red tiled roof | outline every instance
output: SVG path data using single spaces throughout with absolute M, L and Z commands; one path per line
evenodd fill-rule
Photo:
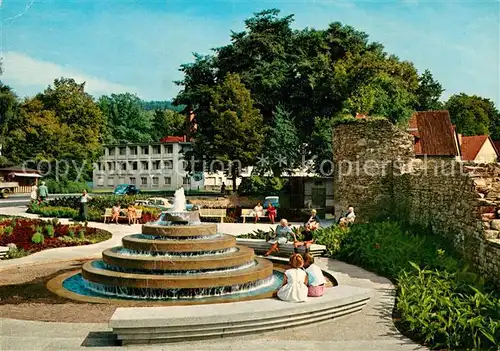
M 471 161 L 475 160 L 477 155 L 484 144 L 488 139 L 488 135 L 480 135 L 478 136 L 462 136 L 462 141 L 460 146 L 462 154 L 462 160 L 467 161 Z
M 160 142 L 165 143 L 173 143 L 184 142 L 186 141 L 186 137 L 184 136 L 166 136 L 160 140 Z
M 456 137 L 454 129 L 452 125 L 448 111 L 425 111 L 423 112 L 416 112 L 409 121 L 408 132 L 415 136 L 415 155 L 446 156 L 457 156 Z

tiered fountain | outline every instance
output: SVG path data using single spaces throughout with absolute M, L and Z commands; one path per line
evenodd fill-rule
M 209 299 L 215 297 L 269 297 L 281 284 L 281 273 L 273 271 L 273 264 L 266 259 L 256 258 L 252 249 L 242 246 L 237 246 L 234 236 L 217 233 L 217 224 L 201 224 L 198 211 L 186 211 L 186 202 L 183 189 L 176 190 L 173 208 L 163 213 L 159 221 L 143 225 L 141 234 L 125 236 L 122 240 L 123 246 L 111 248 L 104 251 L 101 259 L 88 262 L 83 265 L 81 274 L 74 275 L 64 280 L 62 286 L 74 294 L 93 297 L 144 300 L 164 300 Z

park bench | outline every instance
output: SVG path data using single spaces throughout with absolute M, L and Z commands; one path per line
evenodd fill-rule
M 221 223 L 223 223 L 224 219 L 226 216 L 226 209 L 203 209 L 203 208 L 199 210 L 199 213 L 200 217 L 205 217 L 220 218 Z
M 106 223 L 106 220 L 110 221 L 112 217 L 112 209 L 110 208 L 106 208 L 105 211 L 104 215 L 102 216 L 104 219 L 104 223 Z M 119 220 L 128 220 L 127 211 L 128 213 L 127 209 L 122 209 L 120 212 Z M 137 208 L 136 213 L 135 223 L 140 223 L 142 218 L 142 210 Z
M 0 259 L 8 258 L 7 257 L 9 251 L 9 248 L 6 246 L 0 246 Z
M 262 239 L 236 238 L 237 245 L 241 245 L 246 246 L 253 249 L 257 253 L 264 253 L 268 251 L 271 245 Z M 289 256 L 294 253 L 293 241 L 290 241 L 285 244 L 279 245 L 280 252 L 277 254 L 282 255 Z M 312 244 L 310 247 L 310 253 L 314 256 L 320 256 L 326 253 L 326 245 Z M 305 248 L 306 247 L 302 246 L 298 248 L 298 253 L 305 253 Z
M 241 212 L 241 216 L 243 219 L 243 223 L 246 223 L 246 218 L 252 218 L 253 221 L 255 217 L 253 209 L 242 209 Z M 267 218 L 267 210 L 263 209 L 263 214 L 260 218 L 259 216 L 259 220 L 265 218 Z

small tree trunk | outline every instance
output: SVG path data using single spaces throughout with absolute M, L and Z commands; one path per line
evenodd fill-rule
M 232 175 L 232 183 L 233 193 L 236 193 L 237 189 L 237 174 L 235 171 Z

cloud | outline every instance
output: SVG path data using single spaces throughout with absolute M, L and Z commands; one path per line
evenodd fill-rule
M 93 95 L 100 95 L 125 92 L 139 93 L 136 88 L 111 82 L 79 72 L 73 69 L 50 62 L 35 59 L 29 56 L 19 52 L 8 51 L 3 54 L 3 64 L 4 72 L 1 77 L 4 82 L 15 89 L 33 94 L 44 89 L 56 79 L 62 77 L 72 78 L 79 83 L 85 82 L 86 91 Z

